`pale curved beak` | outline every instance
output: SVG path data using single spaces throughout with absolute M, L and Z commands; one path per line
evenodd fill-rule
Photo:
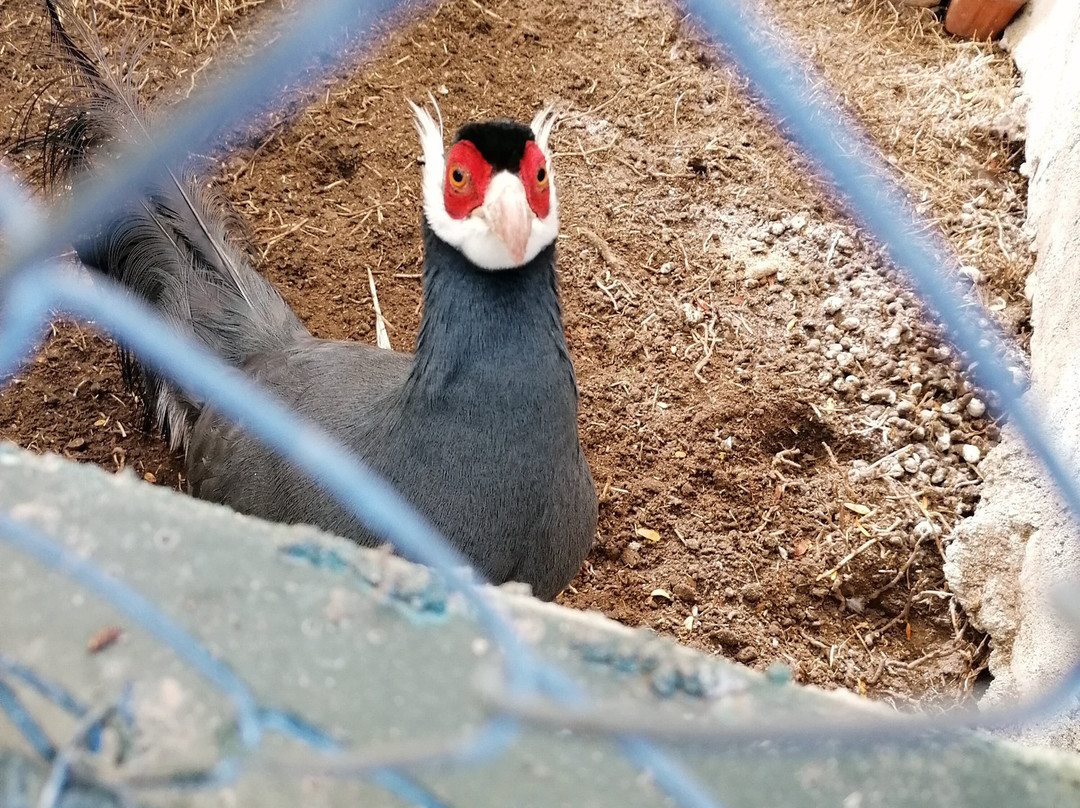
M 515 265 L 520 263 L 524 260 L 532 226 L 532 213 L 529 207 L 524 188 L 519 178 L 508 172 L 501 172 L 490 179 L 485 195 L 485 200 L 482 206 L 484 215 L 492 230 L 506 248 Z

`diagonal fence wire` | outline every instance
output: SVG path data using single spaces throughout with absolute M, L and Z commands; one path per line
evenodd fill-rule
M 78 197 L 46 218 L 22 216 L 18 237 L 10 241 L 4 268 L 0 268 L 0 278 L 7 272 L 44 261 L 66 247 L 73 237 L 100 222 L 104 211 L 114 210 L 153 177 L 161 177 L 167 170 L 234 133 L 237 127 L 267 111 L 288 87 L 296 84 L 309 85 L 330 72 L 350 44 L 361 42 L 374 26 L 406 4 L 406 0 L 319 0 L 291 19 L 283 34 L 266 37 L 270 40 L 255 56 L 239 65 L 234 72 L 176 106 L 151 145 L 129 152 L 115 169 L 81 190 Z
M 488 602 L 485 593 L 457 569 L 461 560 L 395 492 L 316 429 L 302 423 L 241 376 L 196 347 L 162 331 L 153 313 L 103 283 L 93 287 L 69 283 L 70 276 L 45 265 L 46 259 L 144 182 L 262 110 L 319 53 L 318 69 L 327 70 L 346 41 L 349 21 L 371 24 L 396 7 L 390 0 L 367 3 L 327 0 L 303 11 L 290 30 L 232 76 L 179 108 L 169 134 L 81 192 L 70 206 L 37 216 L 9 177 L 0 170 L 0 228 L 7 240 L 0 333 L 0 370 L 9 375 L 26 356 L 37 330 L 55 306 L 94 321 L 182 387 L 199 392 L 325 486 L 376 533 L 412 557 L 431 566 L 466 597 L 481 625 L 499 644 L 506 666 L 506 685 L 483 695 L 494 713 L 488 726 L 475 735 L 440 745 L 403 747 L 396 756 L 350 752 L 336 758 L 338 775 L 367 773 L 377 783 L 414 804 L 436 808 L 444 803 L 397 768 L 405 764 L 435 761 L 465 763 L 497 755 L 520 729 L 519 719 L 617 737 L 622 753 L 684 807 L 720 806 L 683 768 L 652 743 L 744 742 L 755 739 L 886 741 L 931 730 L 1021 723 L 1059 711 L 1075 694 L 1080 678 L 1079 665 L 1056 690 L 1034 704 L 990 715 L 942 719 L 857 721 L 846 725 L 790 721 L 781 726 L 693 728 L 662 723 L 645 713 L 618 720 L 580 695 L 570 682 L 551 687 L 551 676 Z M 882 159 L 846 116 L 815 99 L 819 93 L 800 61 L 779 50 L 754 12 L 729 0 L 686 0 L 686 5 L 711 40 L 735 63 L 788 134 L 801 146 L 856 219 L 885 247 L 894 263 L 907 271 L 948 328 L 951 339 L 972 361 L 977 381 L 998 395 L 1003 409 L 1044 464 L 1073 512 L 1080 512 L 1080 493 L 1066 465 L 1051 448 L 1021 389 L 996 359 L 1000 336 L 982 330 L 941 268 L 948 265 L 948 246 L 920 223 Z M 249 750 L 267 729 L 283 732 L 319 750 L 337 749 L 324 733 L 297 718 L 257 704 L 244 684 L 190 635 L 138 594 L 6 515 L 0 519 L 0 537 L 98 593 L 155 634 L 226 693 L 234 705 L 238 733 Z M 43 757 L 55 749 L 0 677 L 0 705 L 32 738 Z M 223 759 L 193 784 L 218 784 L 239 774 L 243 756 Z

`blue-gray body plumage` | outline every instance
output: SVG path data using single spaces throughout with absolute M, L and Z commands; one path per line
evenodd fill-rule
M 195 175 L 170 173 L 75 245 L 82 261 L 143 298 L 174 328 L 241 369 L 303 417 L 317 423 L 399 489 L 488 580 L 528 582 L 539 597 L 553 598 L 576 572 L 592 542 L 597 516 L 597 495 L 577 435 L 577 388 L 560 321 L 553 243 L 520 267 L 494 272 L 478 267 L 424 224 L 423 315 L 413 355 L 313 337 L 240 247 L 241 224 L 231 206 Z M 297 472 L 238 427 L 129 357 L 128 366 L 141 386 L 149 414 L 176 447 L 184 449 L 191 493 L 247 513 L 287 523 L 309 523 L 369 545 L 379 542 L 314 482 Z M 150 139 L 150 131 L 131 89 L 111 76 L 94 34 L 65 9 L 65 25 L 76 31 L 80 45 L 67 33 L 54 4 L 49 2 L 55 40 L 78 76 L 83 93 L 78 103 L 61 108 L 44 138 L 46 175 L 78 179 L 127 145 Z

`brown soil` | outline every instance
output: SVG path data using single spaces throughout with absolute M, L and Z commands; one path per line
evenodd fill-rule
M 950 525 L 978 499 L 979 472 L 957 454 L 965 442 L 985 451 L 997 440 L 996 426 L 978 412 L 976 395 L 894 274 L 825 198 L 728 69 L 695 41 L 673 10 L 652 0 L 605 4 L 566 0 L 545 4 L 451 0 L 391 34 L 362 67 L 313 93 L 310 105 L 222 164 L 223 185 L 250 222 L 268 274 L 316 335 L 374 341 L 374 317 L 365 269 L 372 269 L 394 348 L 409 350 L 419 316 L 418 149 L 403 99 L 435 94 L 449 125 L 498 114 L 528 119 L 541 104 L 554 101 L 566 114 L 554 137 L 563 226 L 560 260 L 566 328 L 582 392 L 581 433 L 602 499 L 596 549 L 560 602 L 668 633 L 693 646 L 761 667 L 783 661 L 800 680 L 901 700 L 930 693 L 949 703 L 965 697 L 984 662 L 981 641 L 958 612 L 940 569 Z M 853 112 L 861 116 L 924 208 L 986 280 L 979 293 L 1017 329 L 1027 316 L 1018 292 L 1030 261 L 1022 233 L 1024 185 L 1014 168 L 1016 149 L 999 131 L 1015 86 L 1010 64 L 994 49 L 945 39 L 930 14 L 876 1 L 771 0 L 767 4 Z M 79 326 L 59 325 L 40 356 L 0 396 L 0 436 L 24 445 L 150 476 L 161 484 L 179 485 L 181 464 L 141 424 L 110 344 Z M 205 79 L 213 55 L 236 53 L 236 36 L 255 23 L 259 4 L 98 1 L 99 26 L 108 44 L 148 37 L 146 95 L 171 87 L 182 95 Z M 48 75 L 42 14 L 32 0 L 7 0 L 0 8 L 0 72 L 10 77 L 0 101 L 11 121 Z M 41 126 L 40 105 L 28 125 Z

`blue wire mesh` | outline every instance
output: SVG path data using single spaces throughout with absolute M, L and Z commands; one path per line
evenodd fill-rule
M 286 735 L 320 752 L 334 752 L 337 774 L 362 775 L 411 804 L 435 808 L 445 805 L 402 768 L 409 763 L 466 764 L 496 756 L 527 720 L 613 736 L 626 759 L 651 773 L 655 783 L 681 806 L 703 808 L 722 804 L 657 744 L 715 742 L 718 746 L 768 739 L 813 741 L 825 735 L 842 742 L 889 741 L 934 730 L 1017 725 L 1060 712 L 1080 688 L 1080 662 L 1056 689 L 1036 703 L 988 715 L 823 724 L 792 721 L 782 726 L 691 728 L 633 714 L 618 716 L 591 703 L 574 682 L 537 659 L 470 577 L 460 571 L 462 559 L 393 489 L 311 424 L 304 423 L 235 370 L 165 329 L 152 311 L 107 283 L 73 284 L 69 273 L 48 263 L 50 257 L 146 181 L 215 144 L 271 106 L 285 85 L 329 71 L 339 53 L 400 5 L 390 0 L 325 0 L 305 8 L 282 35 L 228 77 L 177 107 L 163 138 L 133 154 L 63 207 L 43 212 L 30 203 L 11 176 L 0 169 L 0 231 L 8 250 L 0 271 L 0 378 L 9 378 L 29 355 L 39 329 L 56 309 L 95 322 L 151 366 L 233 418 L 319 482 L 372 531 L 410 557 L 427 564 L 466 598 L 477 620 L 502 652 L 505 682 L 488 693 L 494 716 L 478 733 L 426 750 L 420 759 L 391 760 L 341 749 L 333 737 L 303 718 L 260 704 L 239 676 L 151 602 L 12 516 L 0 513 L 0 539 L 61 572 L 115 606 L 173 650 L 229 699 L 242 749 L 206 771 L 130 784 L 144 786 L 205 786 L 225 784 L 242 772 L 245 751 L 258 745 L 267 731 Z M 969 357 L 978 382 L 997 395 L 1002 409 L 1045 465 L 1073 513 L 1080 513 L 1080 490 L 1022 396 L 1023 390 L 998 359 L 1004 352 L 1001 334 L 988 332 L 946 271 L 951 251 L 934 229 L 921 222 L 880 156 L 849 117 L 823 101 L 809 69 L 790 53 L 781 53 L 754 10 L 730 0 L 687 0 L 686 6 L 707 37 L 748 79 L 754 91 L 851 213 L 911 278 L 945 325 L 954 344 Z M 68 773 L 68 758 L 41 729 L 8 682 L 19 681 L 82 721 L 80 741 L 92 749 L 103 721 L 124 713 L 122 703 L 97 716 L 58 686 L 12 658 L 0 654 L 0 707 L 40 756 L 53 765 L 43 805 L 57 805 Z

